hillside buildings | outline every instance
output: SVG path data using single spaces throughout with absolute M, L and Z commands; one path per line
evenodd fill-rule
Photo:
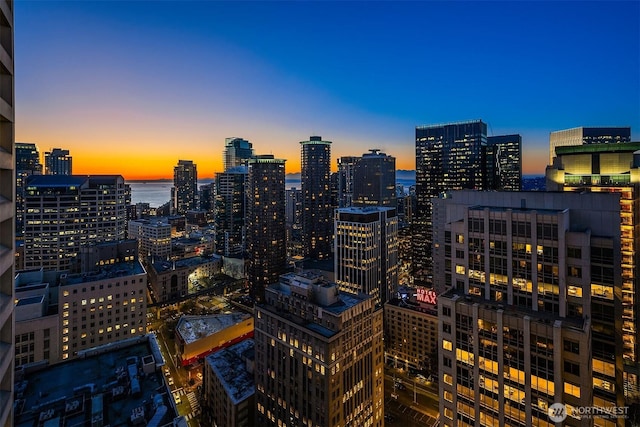
M 382 310 L 376 310 L 372 297 L 339 292 L 336 284 L 324 281 L 319 275 L 306 272 L 297 274 L 292 273 L 281 276 L 280 281 L 266 288 L 264 301 L 256 306 L 255 323 L 255 366 L 257 415 L 255 424 L 263 426 L 296 425 L 319 426 L 382 426 L 384 413 L 383 339 Z

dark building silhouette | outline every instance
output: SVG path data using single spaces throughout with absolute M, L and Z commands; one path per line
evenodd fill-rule
M 381 207 L 396 207 L 395 180 L 396 180 L 395 157 L 389 156 L 377 149 L 371 149 L 369 153 L 363 154 L 355 163 L 353 170 L 353 198 L 352 205 L 358 207 L 376 206 Z
M 69 150 L 66 150 L 58 148 L 54 148 L 49 152 L 45 152 L 44 158 L 45 162 L 45 174 L 50 175 L 72 175 L 72 156 L 70 156 Z
M 514 134 L 515 135 L 492 136 L 487 138 L 487 143 L 485 159 L 486 175 L 486 189 L 491 189 L 505 191 L 520 191 L 522 188 L 522 139 L 520 135 Z
M 354 182 L 353 184 L 354 176 L 354 171 L 355 165 L 359 158 L 355 156 L 344 156 L 339 158 L 337 162 L 338 166 L 337 177 L 337 207 L 342 208 L 351 207 L 352 205 Z
M 238 256 L 242 255 L 245 249 L 245 243 L 244 239 L 245 229 L 245 183 L 247 175 L 247 166 L 238 166 L 227 169 L 225 172 L 217 173 L 215 183 L 215 210 L 214 221 L 216 233 L 216 252 L 221 255 L 228 256 Z
M 42 165 L 40 162 L 40 156 L 36 144 L 15 142 L 15 163 L 16 185 L 15 191 L 16 197 L 16 228 L 15 233 L 17 237 L 21 237 L 23 233 L 23 229 L 24 223 L 23 219 L 24 211 L 24 182 L 26 178 L 31 175 L 38 175 L 42 174 Z
M 247 279 L 253 298 L 257 301 L 262 301 L 264 297 L 264 291 L 267 286 L 278 281 L 279 275 L 283 273 L 286 263 L 285 189 L 285 160 L 276 158 L 272 155 L 260 155 L 248 160 L 248 171 L 246 187 L 246 213 L 247 230 L 246 241 L 248 257 Z

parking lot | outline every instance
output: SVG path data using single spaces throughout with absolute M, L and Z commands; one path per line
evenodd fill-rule
M 396 425 L 406 427 L 435 427 L 438 423 L 437 419 L 422 412 L 416 410 L 399 402 L 398 400 L 388 397 L 385 401 L 385 426 L 391 426 Z

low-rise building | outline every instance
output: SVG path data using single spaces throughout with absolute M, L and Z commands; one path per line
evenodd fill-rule
M 215 255 L 207 257 L 194 257 L 171 261 L 165 260 L 156 260 L 148 264 L 149 282 L 155 298 L 157 302 L 165 302 L 184 297 L 189 293 L 189 277 L 195 279 L 212 276 L 220 272 L 222 264 L 221 257 Z
M 208 316 L 182 316 L 176 327 L 176 350 L 178 361 L 182 366 L 193 365 L 202 360 L 208 355 L 220 349 L 234 344 L 253 336 L 254 326 L 254 320 L 251 315 L 244 313 L 234 313 Z
M 254 373 L 255 355 L 253 339 L 247 339 L 234 345 L 216 352 L 206 357 L 204 367 L 203 390 L 203 420 L 206 425 L 225 427 L 248 426 L 253 425 L 255 413 L 255 388 Z
M 140 426 L 157 427 L 162 426 L 187 427 L 185 419 L 178 417 L 174 402 L 169 389 L 166 385 L 161 370 L 164 363 L 155 336 L 150 334 L 131 338 L 80 352 L 79 357 L 53 366 L 40 365 L 20 368 L 16 372 L 14 427 L 47 426 L 69 427 L 74 426 Z

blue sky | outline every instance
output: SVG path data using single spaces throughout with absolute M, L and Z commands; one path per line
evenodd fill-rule
M 252 140 L 256 151 L 287 159 L 287 172 L 299 171 L 300 150 L 298 142 L 316 134 L 333 141 L 332 156 L 358 155 L 376 147 L 396 157 L 399 169 L 415 167 L 414 126 L 482 118 L 488 124 L 490 134 L 519 133 L 523 136 L 525 173 L 543 173 L 548 153 L 548 135 L 551 131 L 579 126 L 631 126 L 634 139 L 640 141 L 640 2 L 346 2 L 94 1 L 90 2 L 18 1 L 15 5 L 16 140 L 37 143 L 41 151 L 54 147 L 70 148 L 76 173 L 120 173 L 130 178 L 170 176 L 178 159 L 194 159 L 203 179 L 220 170 L 224 137 L 239 136 Z

